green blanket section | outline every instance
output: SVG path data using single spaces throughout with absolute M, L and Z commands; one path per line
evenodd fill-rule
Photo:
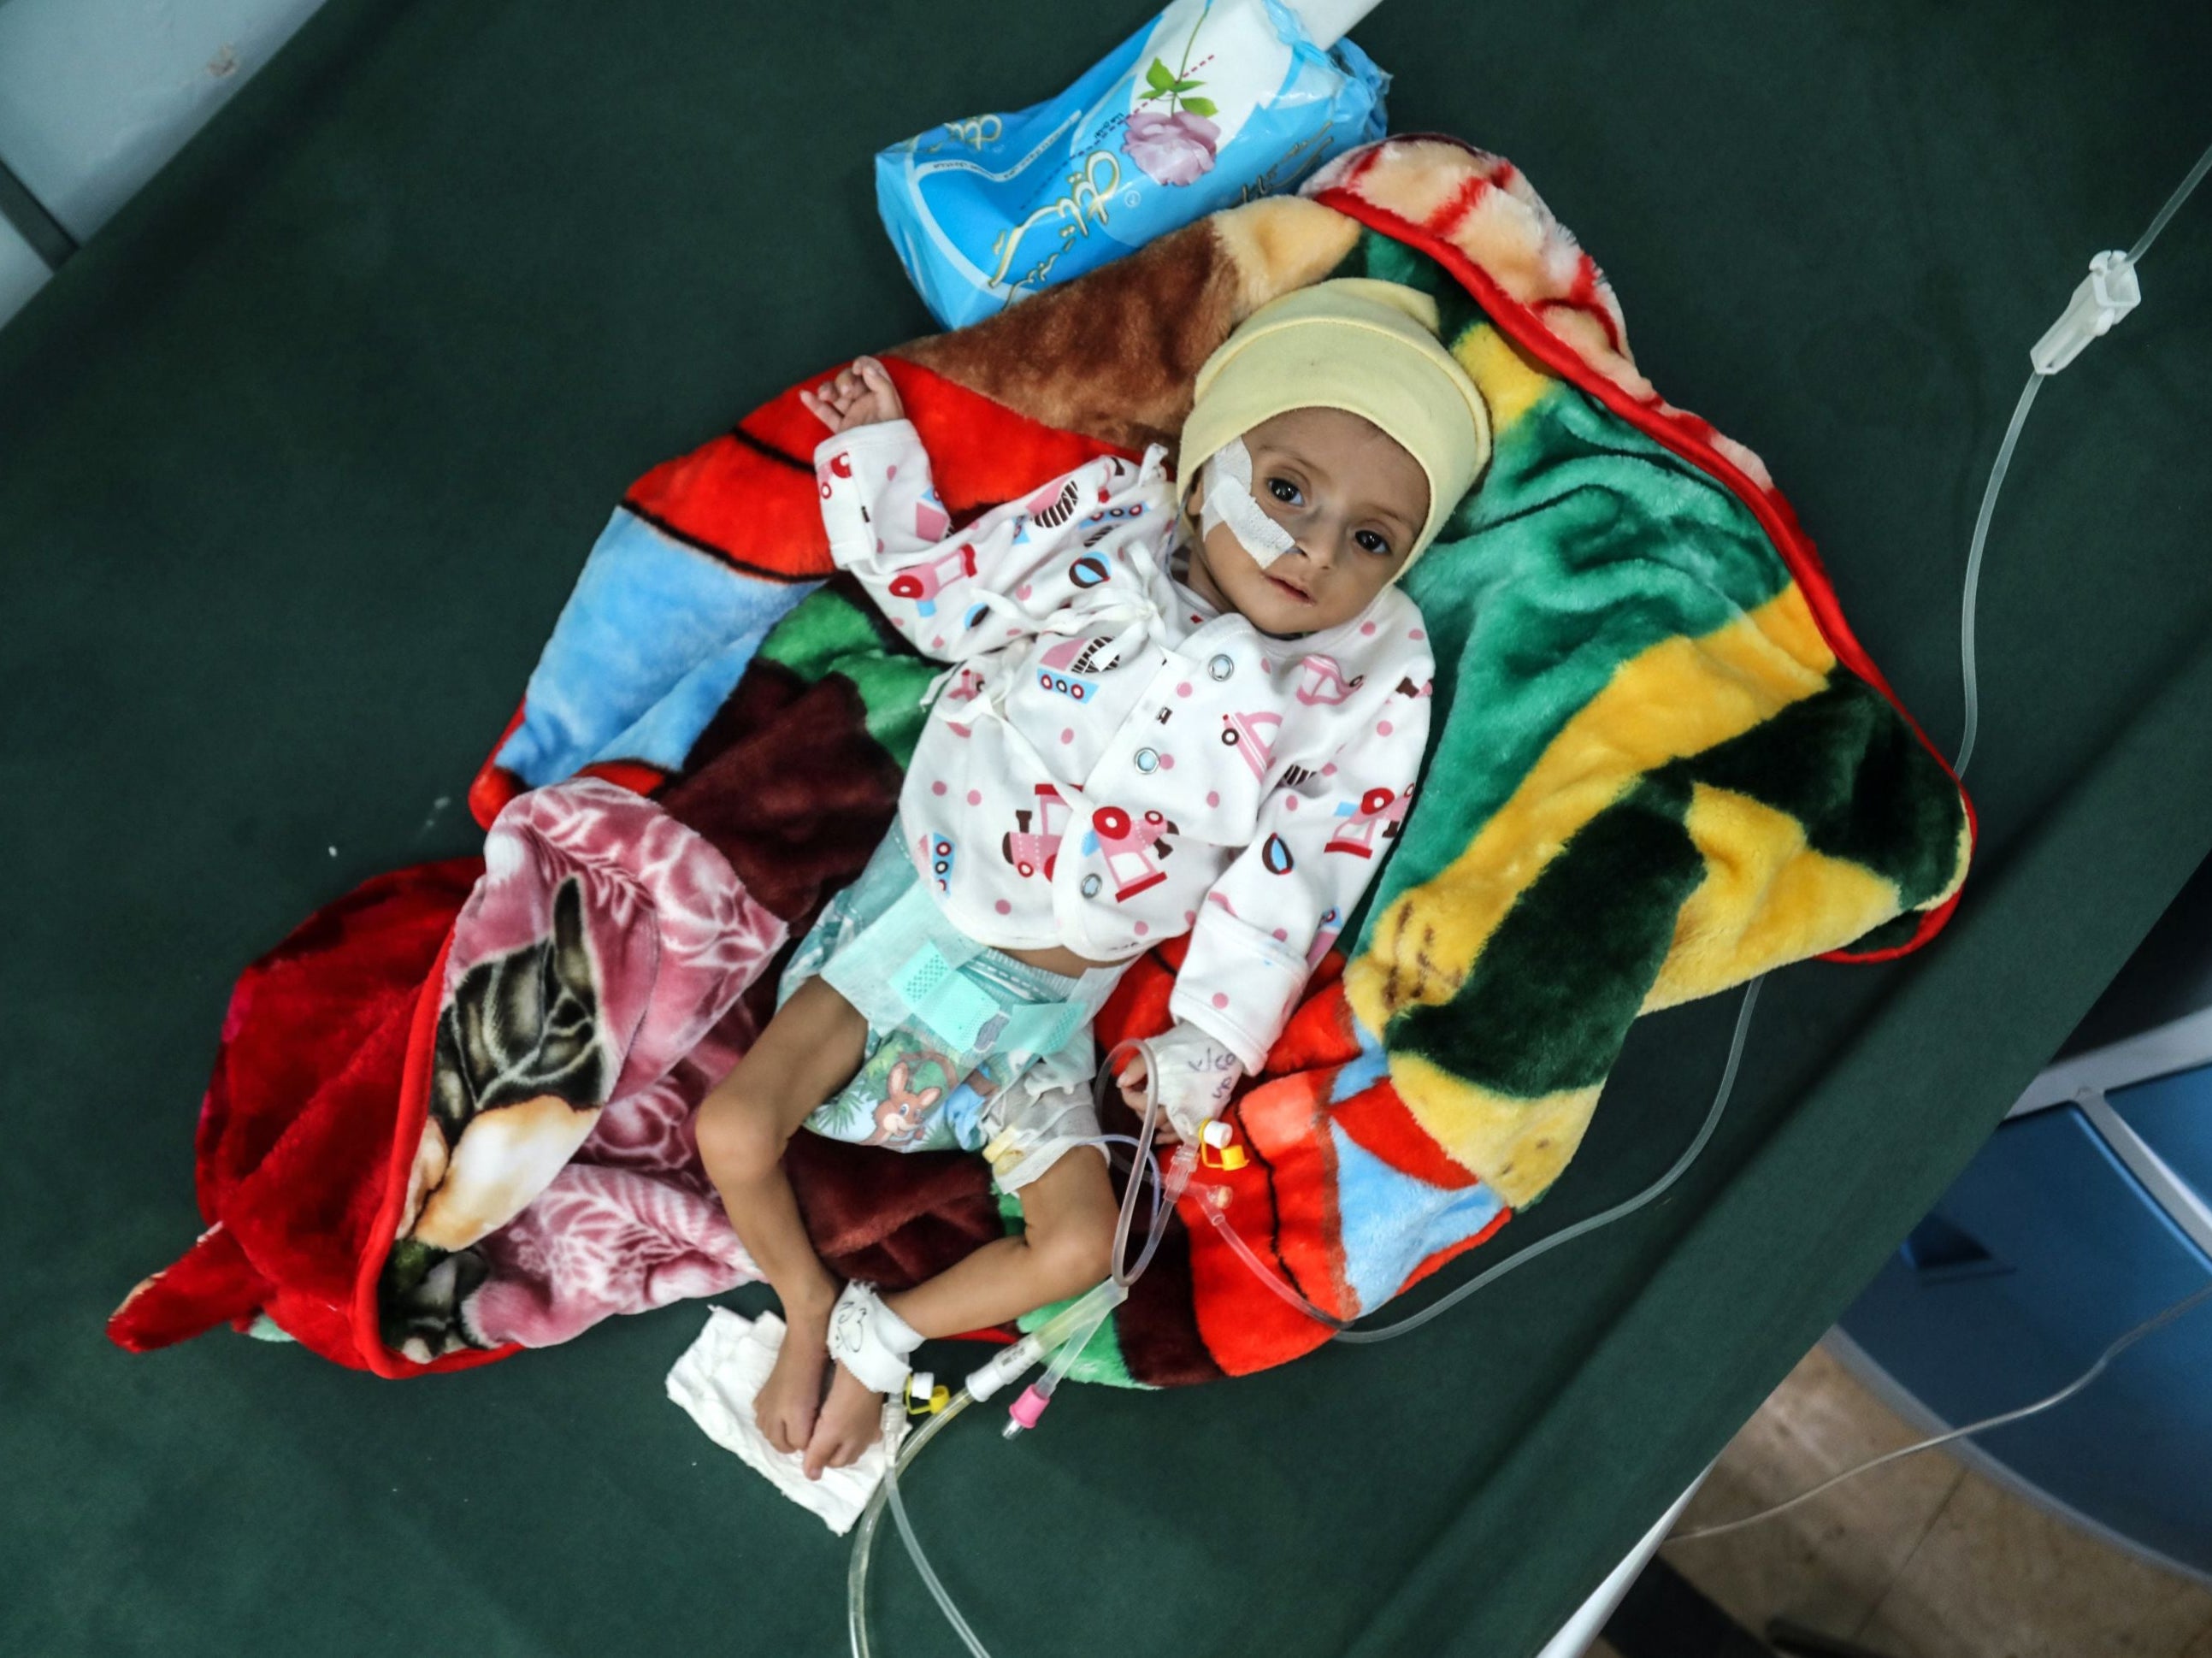
M 845 1546 L 700 1436 L 660 1383 L 704 1318 L 695 1306 L 608 1323 L 573 1345 L 478 1372 L 392 1387 L 275 1345 L 216 1336 L 141 1358 L 108 1345 L 101 1321 L 141 1270 L 192 1232 L 192 1116 L 236 970 L 315 907 L 380 870 L 477 846 L 459 805 L 610 507 L 634 478 L 811 371 L 930 329 L 875 221 L 872 151 L 952 115 L 1022 104 L 1067 83 L 1139 20 L 982 0 L 962 12 L 833 1 L 786 11 L 653 0 L 614 12 L 575 0 L 336 0 L 0 337 L 0 606 L 9 623 L 0 797 L 9 854 L 5 1242 L 2 1650 L 43 1655 L 468 1652 L 503 1658 L 684 1649 L 842 1654 Z M 1973 775 L 1984 848 L 1956 921 L 1930 952 L 1886 967 L 1799 966 L 1769 981 L 1729 1119 L 1677 1193 L 1385 1351 L 1340 1347 L 1250 1380 L 1170 1393 L 1071 1389 L 1036 1433 L 1005 1444 L 989 1412 L 956 1422 L 914 1467 L 906 1497 L 953 1592 L 999 1653 L 1520 1657 L 1534 1650 L 1849 1302 L 2087 1007 L 2212 841 L 2212 590 L 2202 387 L 2212 380 L 2212 216 L 2200 196 L 2144 264 L 2145 306 L 2043 392 L 1995 523 L 1981 622 L 1985 721 Z M 2096 249 L 2131 240 L 2200 148 L 2212 13 L 2135 0 L 2085 19 L 2051 0 L 1881 14 L 1725 1 L 1696 13 L 1607 0 L 1468 12 L 1438 0 L 1391 0 L 1357 34 L 1391 72 L 1394 127 L 1455 131 L 1522 164 L 1619 286 L 1639 360 L 1670 397 L 1759 449 L 1816 535 L 1858 634 L 1941 742 L 1957 733 L 1956 602 L 1967 531 L 2026 358 Z M 1576 1163 L 1498 1247 L 1516 1249 L 1648 1184 L 1687 1142 L 1709 1100 L 1735 1010 L 1729 997 L 1638 1022 Z M 879 1555 L 878 1649 L 905 1658 L 960 1652 L 895 1548 Z
M 1628 425 L 1578 388 L 1555 381 L 1527 411 L 1498 431 L 1491 466 L 1407 580 L 1407 592 L 1421 607 L 1438 666 L 1428 773 L 1449 790 L 1449 812 L 1416 807 L 1401 841 L 1346 932 L 1364 944 L 1364 920 L 1399 892 L 1431 878 L 1465 851 L 1471 827 L 1486 822 L 1510 798 L 1550 743 L 1624 662 L 1668 637 L 1705 635 L 1771 599 L 1790 582 L 1789 572 L 1744 505 L 1717 482 Z M 1490 325 L 1478 305 L 1433 258 L 1370 230 L 1334 275 L 1372 276 L 1407 283 L 1436 297 L 1446 340 Z M 1473 712 L 1452 718 L 1462 701 Z
M 853 683 L 862 702 L 864 727 L 903 770 L 909 765 L 927 715 L 926 695 L 937 665 L 909 650 L 893 647 L 868 609 L 866 595 L 848 582 L 820 588 L 801 601 L 764 638 L 756 659 L 781 665 L 810 685 L 833 672 Z

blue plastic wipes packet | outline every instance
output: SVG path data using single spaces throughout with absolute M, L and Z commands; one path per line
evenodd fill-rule
M 948 328 L 973 323 L 1023 296 L 1102 265 L 1167 232 L 1224 207 L 1292 189 L 1333 155 L 1383 136 L 1386 75 L 1346 39 L 1320 47 L 1298 12 L 1279 0 L 1176 0 L 1061 94 L 1024 110 L 953 121 L 877 155 L 877 187 L 881 217 L 907 271 L 933 313 Z M 1305 12 L 1348 10 L 1342 0 L 1304 0 Z

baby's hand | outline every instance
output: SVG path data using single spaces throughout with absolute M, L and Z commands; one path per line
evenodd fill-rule
M 1237 1056 L 1202 1029 L 1187 1021 L 1179 1021 L 1168 1030 L 1146 1040 L 1115 1078 L 1133 1110 L 1141 1110 L 1142 1086 L 1147 1064 L 1158 1064 L 1152 1090 L 1158 1102 L 1159 1139 L 1173 1143 L 1193 1141 L 1228 1105 L 1244 1072 Z
M 1146 1108 L 1146 1062 L 1141 1049 L 1131 1056 L 1116 1077 L 1123 1100 L 1132 1112 L 1141 1120 Z M 1165 1112 L 1158 1114 L 1155 1133 L 1156 1142 L 1178 1145 L 1179 1136 Z
M 816 392 L 802 388 L 799 394 L 803 405 L 835 434 L 859 426 L 898 420 L 903 416 L 903 406 L 888 372 L 878 360 L 863 355 Z

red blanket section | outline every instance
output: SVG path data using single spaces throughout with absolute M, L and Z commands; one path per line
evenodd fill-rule
M 241 975 L 231 999 L 195 1142 L 198 1206 L 210 1228 L 179 1261 L 138 1285 L 108 1321 L 110 1338 L 132 1352 L 167 1346 L 227 1322 L 243 1331 L 261 1311 L 317 1354 L 340 1363 L 396 1378 L 484 1364 L 518 1349 L 455 1353 L 423 1366 L 390 1353 L 380 1339 L 374 1291 L 407 1177 L 406 1160 L 395 1148 L 414 1145 L 452 926 L 483 868 L 471 857 L 380 875 L 315 914 Z M 834 1271 L 893 1284 L 919 1281 L 1004 1231 L 982 1164 L 960 1153 L 902 1153 L 838 1145 L 800 1135 L 789 1152 L 790 1169 L 815 1242 Z
M 456 915 L 483 869 L 480 859 L 466 858 L 404 869 L 376 878 L 314 914 L 240 977 L 228 1008 L 216 1063 L 203 1105 L 195 1144 L 198 1206 L 210 1229 L 179 1261 L 137 1288 L 109 1321 L 110 1336 L 131 1351 L 164 1346 L 226 1321 L 243 1330 L 261 1310 L 311 1349 L 337 1362 L 362 1366 L 354 1322 L 358 1261 L 372 1249 L 386 1182 L 361 1176 L 388 1162 L 417 1010 Z
M 623 507 L 672 538 L 750 577 L 781 583 L 820 579 L 832 571 L 811 455 L 825 428 L 800 403 L 796 385 L 748 415 L 732 431 L 651 470 L 625 494 Z M 920 365 L 893 356 L 883 360 L 929 453 L 940 496 L 955 525 L 1106 452 L 1125 453 L 1107 442 L 1032 420 Z M 498 762 L 498 755 L 526 716 L 520 706 L 471 785 L 467 796 L 471 812 L 484 829 L 527 784 Z M 668 780 L 659 769 L 634 760 L 618 759 L 587 765 L 579 773 L 650 795 Z M 848 366 L 841 364 L 805 383 L 811 386 Z

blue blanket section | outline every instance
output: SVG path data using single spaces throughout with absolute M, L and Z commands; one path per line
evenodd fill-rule
M 1477 1235 L 1502 1212 L 1503 1203 L 1491 1188 L 1480 1183 L 1456 1189 L 1436 1187 L 1391 1167 L 1353 1141 L 1333 1123 L 1329 1130 L 1337 1160 L 1340 1235 L 1346 1277 L 1361 1310 L 1373 1309 L 1396 1296 L 1411 1273 L 1431 1254 Z
M 739 571 L 668 535 L 625 507 L 618 507 L 597 542 L 526 687 L 523 721 L 501 747 L 495 760 L 532 788 L 555 782 L 592 763 L 629 759 L 674 771 L 737 683 L 769 629 L 820 583 L 772 581 Z
M 1352 1029 L 1360 1044 L 1360 1054 L 1340 1067 L 1330 1086 L 1329 1104 L 1339 1104 L 1387 1078 L 1389 1072 L 1388 1054 L 1372 1034 L 1355 1020 Z

